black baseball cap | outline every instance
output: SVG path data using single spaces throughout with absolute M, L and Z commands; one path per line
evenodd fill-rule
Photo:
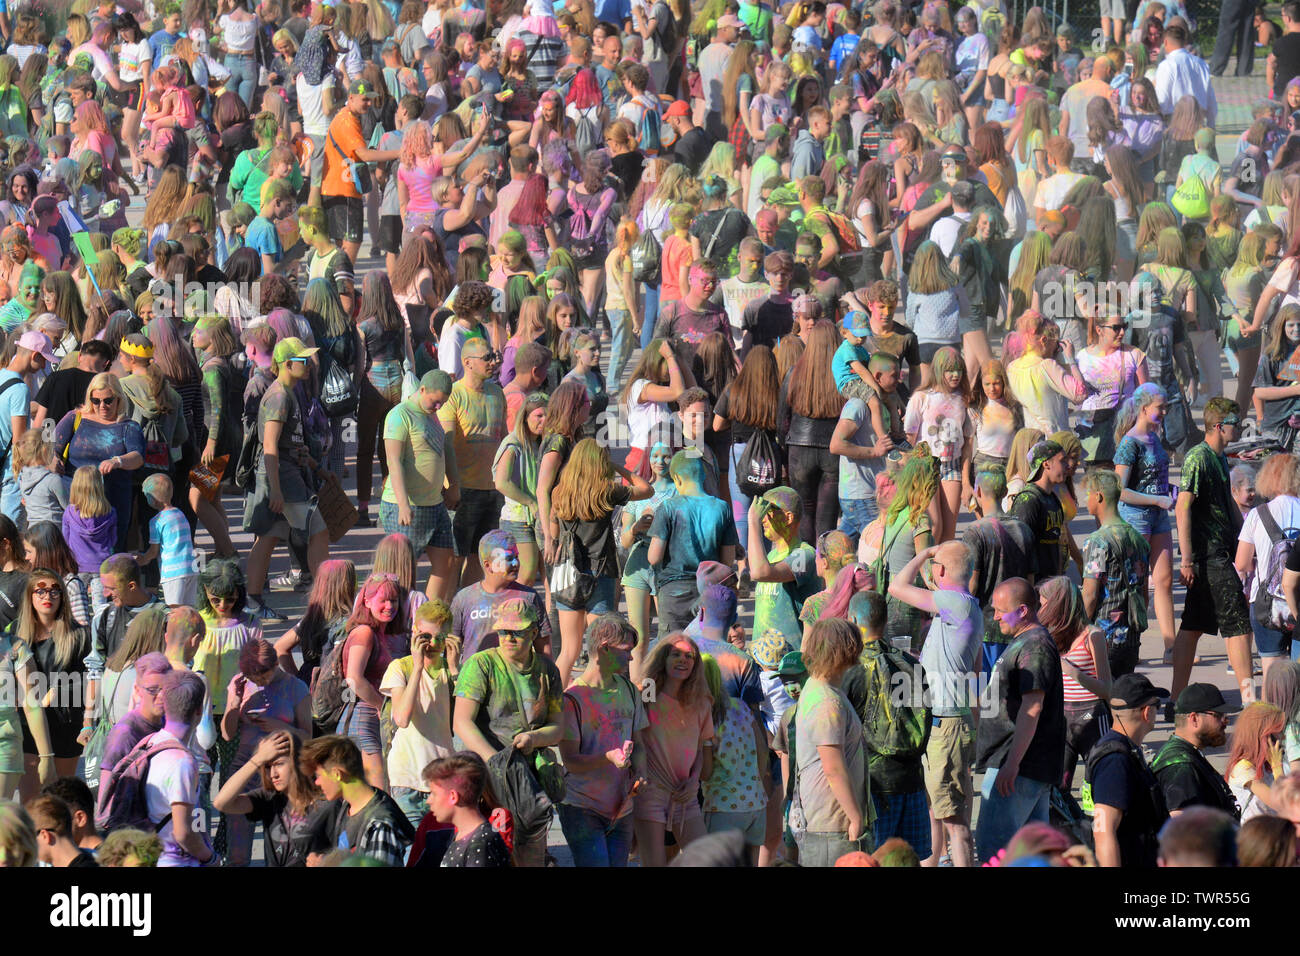
M 1155 687 L 1145 675 L 1133 673 L 1122 676 L 1113 682 L 1110 697 L 1110 704 L 1114 707 L 1125 709 L 1149 704 L 1158 699 L 1168 698 L 1171 694 L 1167 689 Z
M 1175 703 L 1175 714 L 1212 713 L 1226 714 L 1230 709 L 1218 687 L 1209 683 L 1194 683 L 1188 685 L 1178 696 Z

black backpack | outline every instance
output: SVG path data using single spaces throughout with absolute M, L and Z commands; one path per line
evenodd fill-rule
M 1086 759 L 1084 782 L 1081 795 L 1082 811 L 1092 813 L 1095 805 L 1092 793 L 1092 784 L 1096 766 L 1102 759 L 1115 754 L 1123 754 L 1134 772 L 1138 774 L 1148 797 L 1146 807 L 1128 807 L 1124 815 L 1135 827 L 1140 823 L 1145 825 L 1138 832 L 1143 856 L 1142 860 L 1125 860 L 1123 864 L 1131 866 L 1155 866 L 1158 849 L 1158 832 L 1169 816 L 1163 790 L 1158 779 L 1137 748 L 1128 738 L 1122 736 L 1101 742 L 1092 748 Z
M 234 484 L 244 493 L 251 493 L 254 489 L 256 481 L 256 472 L 263 455 L 261 436 L 257 423 L 253 422 L 245 431 L 234 473 Z
M 746 443 L 737 464 L 737 485 L 741 492 L 748 497 L 758 497 L 780 485 L 780 459 L 777 442 L 766 430 L 759 428 L 754 430 L 750 438 Z

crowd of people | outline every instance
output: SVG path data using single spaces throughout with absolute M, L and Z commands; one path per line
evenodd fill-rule
M 79 0 L 59 15 L 19 4 L 0 10 L 0 865 L 505 867 L 553 864 L 552 820 L 577 866 L 1295 865 L 1300 824 L 1300 1 L 1283 3 L 1280 29 L 1225 10 L 1219 38 L 1238 39 L 1238 74 L 1266 43 L 1268 96 L 1224 153 L 1212 75 L 1222 75 L 1233 44 L 1206 63 L 1179 0 L 1102 3 L 1100 38 L 992 0 Z M 1222 637 L 1235 691 L 1191 680 L 1201 636 Z M 377 525 L 384 534 L 367 566 L 330 556 L 344 537 Z M 306 610 L 295 622 L 273 592 L 305 592 Z M 1163 647 L 1144 659 L 1141 638 L 1153 619 Z M 1163 721 L 1173 733 L 1157 753 L 1142 741 Z

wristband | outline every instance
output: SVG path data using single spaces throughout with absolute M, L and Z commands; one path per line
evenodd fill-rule
M 52 753 L 47 754 L 38 754 L 38 759 L 44 759 L 48 758 L 53 759 L 55 755 Z

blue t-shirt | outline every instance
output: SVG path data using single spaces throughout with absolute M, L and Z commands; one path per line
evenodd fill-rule
M 260 254 L 270 255 L 275 262 L 279 262 L 283 256 L 283 249 L 276 227 L 272 222 L 261 216 L 256 216 L 249 225 L 245 241 L 247 246 L 255 250 Z
M 829 58 L 832 68 L 838 73 L 841 63 L 852 56 L 860 42 L 860 36 L 853 34 L 847 33 L 838 37 L 832 45 Z
M 667 499 L 657 510 L 648 536 L 652 539 L 662 539 L 667 543 L 663 561 L 656 569 L 656 582 L 658 586 L 680 580 L 694 580 L 699 563 L 708 560 L 718 560 L 722 546 L 738 544 L 737 532 L 731 510 L 726 503 L 715 497 L 703 495 L 677 496 Z
M 12 418 L 17 417 L 27 418 L 30 410 L 29 390 L 26 384 L 18 374 L 7 369 L 0 376 L 0 387 L 11 381 L 17 381 L 16 385 L 9 385 L 0 396 L 0 448 L 9 449 L 0 460 L 0 465 L 3 469 L 3 485 L 13 485 L 16 481 L 11 465 L 12 457 Z
M 156 514 L 149 522 L 149 544 L 160 544 L 159 564 L 161 581 L 171 580 L 195 573 L 194 550 L 190 527 L 183 513 L 178 508 L 172 507 Z
M 631 0 L 596 0 L 594 13 L 596 21 L 606 21 L 621 27 L 625 21 L 631 19 Z
M 859 361 L 865 366 L 870 358 L 870 353 L 865 345 L 854 345 L 845 338 L 834 353 L 832 364 L 832 370 L 837 389 L 841 390 L 852 381 L 861 380 L 851 367 L 851 361 Z
M 1124 435 L 1117 448 L 1114 459 L 1116 465 L 1125 465 L 1130 468 L 1126 486 L 1144 495 L 1170 495 L 1169 472 L 1170 458 L 1157 435 L 1149 433 L 1145 443 L 1132 435 Z
M 150 36 L 149 41 L 153 64 L 161 63 L 162 58 L 169 54 L 177 41 L 181 38 L 181 34 L 173 34 L 161 29 Z

